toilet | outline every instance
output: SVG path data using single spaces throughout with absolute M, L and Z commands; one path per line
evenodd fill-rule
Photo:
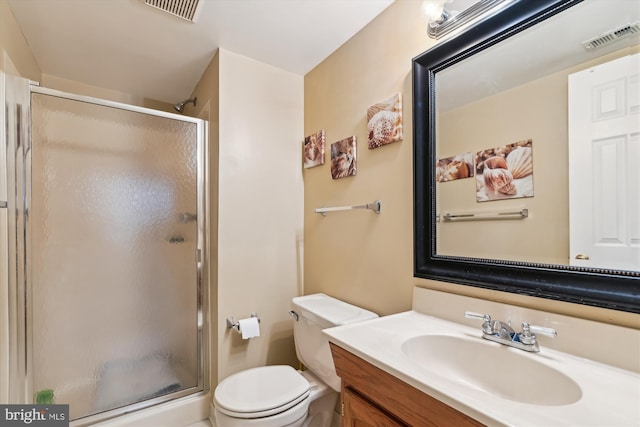
M 330 427 L 340 386 L 340 379 L 336 374 L 327 338 L 322 334 L 322 330 L 331 327 L 349 324 L 376 318 L 377 314 L 320 293 L 293 298 L 291 315 L 294 319 L 293 331 L 297 358 L 307 369 L 301 372 L 287 365 L 264 366 L 245 370 L 229 376 L 219 383 L 214 392 L 214 413 L 217 427 Z

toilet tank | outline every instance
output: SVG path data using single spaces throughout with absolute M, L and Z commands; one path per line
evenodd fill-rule
M 347 303 L 324 294 L 320 293 L 293 298 L 292 303 L 293 312 L 298 315 L 294 323 L 294 338 L 297 357 L 301 363 L 336 391 L 340 391 L 340 380 L 335 371 L 327 337 L 322 333 L 322 329 L 364 321 L 379 317 L 375 313 Z

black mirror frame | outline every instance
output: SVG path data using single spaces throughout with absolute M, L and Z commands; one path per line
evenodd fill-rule
M 413 59 L 414 198 L 414 276 L 422 278 L 478 287 L 635 313 L 640 313 L 640 272 L 607 270 L 565 266 L 438 255 L 436 251 L 436 178 L 435 167 L 437 158 L 435 135 L 436 112 L 435 107 L 436 73 L 534 25 L 581 2 L 583 0 L 537 0 L 516 2 L 495 15 L 479 23 L 458 36 L 436 46 Z

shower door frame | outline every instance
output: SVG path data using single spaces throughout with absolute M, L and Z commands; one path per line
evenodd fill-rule
M 196 127 L 197 237 L 195 258 L 197 297 L 197 344 L 198 370 L 196 386 L 100 413 L 83 417 L 70 423 L 71 427 L 77 427 L 89 425 L 135 411 L 177 399 L 206 395 L 209 391 L 209 300 L 209 245 L 208 232 L 210 224 L 209 203 L 209 167 L 208 128 L 205 120 L 97 98 L 79 95 L 42 87 L 25 79 L 19 78 L 24 86 L 18 90 L 28 90 L 28 107 L 20 120 L 25 124 L 16 132 L 22 141 L 7 141 L 8 206 L 15 211 L 15 217 L 8 221 L 8 232 L 15 226 L 15 239 L 9 239 L 9 252 L 15 253 L 15 259 L 10 256 L 9 263 L 15 263 L 15 269 L 9 268 L 9 343 L 17 345 L 17 349 L 10 350 L 8 357 L 10 373 L 9 377 L 9 398 L 11 403 L 33 403 L 33 379 L 32 350 L 33 346 L 32 297 L 33 288 L 30 262 L 30 241 L 32 234 L 29 216 L 31 205 L 31 94 L 41 94 L 86 103 L 185 122 L 194 123 Z

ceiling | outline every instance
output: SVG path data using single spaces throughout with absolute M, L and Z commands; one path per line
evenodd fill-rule
M 7 0 L 14 15 L 43 73 L 87 84 L 170 103 L 175 103 L 189 96 L 219 47 L 303 76 L 315 67 L 390 5 L 395 0 L 203 0 L 195 24 L 143 4 L 145 0 Z

